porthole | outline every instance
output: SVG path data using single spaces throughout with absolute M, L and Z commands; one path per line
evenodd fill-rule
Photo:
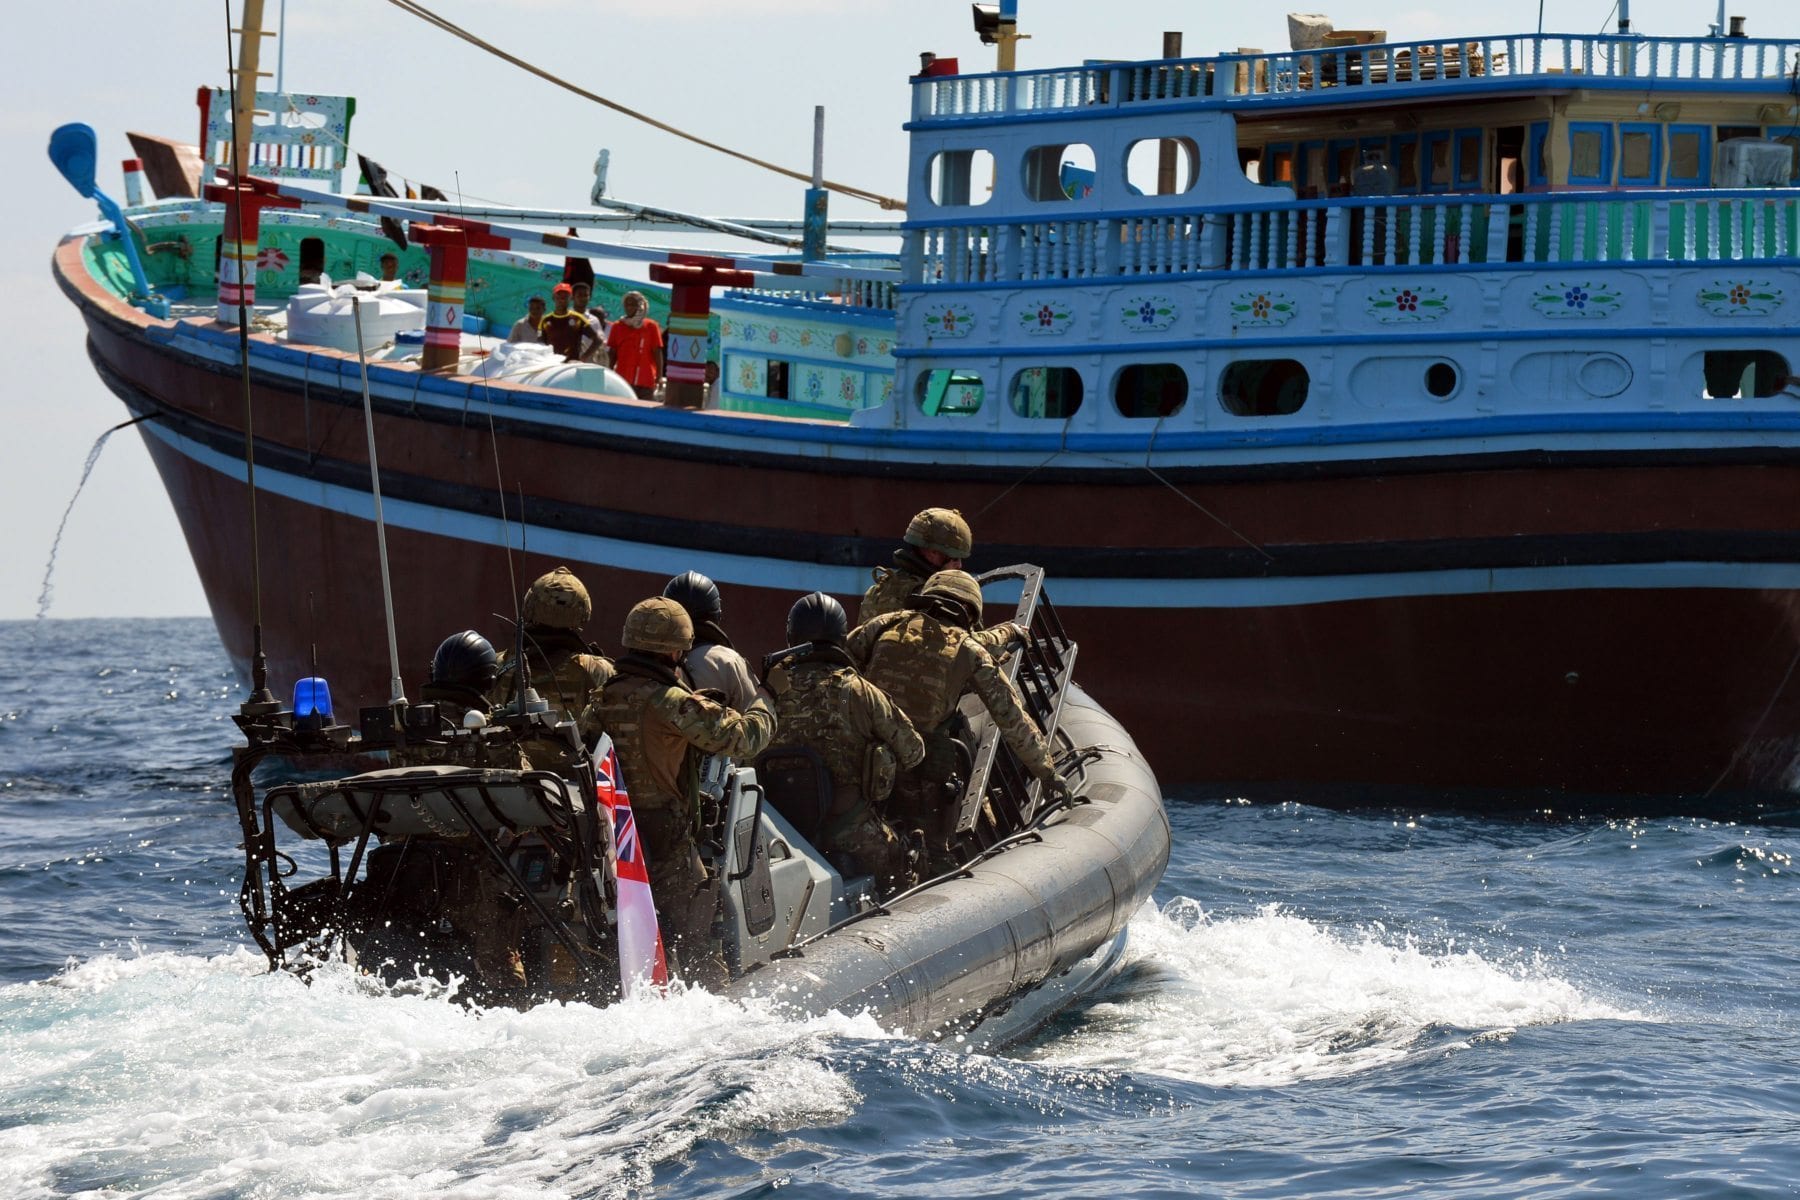
M 1114 399 L 1117 410 L 1126 418 L 1163 418 L 1179 412 L 1186 402 L 1188 391 L 1187 373 L 1179 366 L 1171 363 L 1131 364 L 1120 371 L 1114 382 Z
M 1193 139 L 1184 137 L 1137 140 L 1129 146 L 1126 153 L 1126 177 L 1129 188 L 1135 194 L 1145 195 L 1186 193 L 1192 189 L 1197 181 L 1199 169 L 1199 151 Z
M 1789 364 L 1781 354 L 1767 350 L 1713 350 L 1704 352 L 1703 365 L 1706 393 L 1709 398 L 1769 398 L 1783 393 L 1790 384 Z
M 977 372 L 955 369 L 938 369 L 922 373 L 916 382 L 915 397 L 921 412 L 927 416 L 969 416 L 978 412 L 984 399 L 985 387 L 983 377 Z
M 1287 415 L 1299 411 L 1307 397 L 1310 381 L 1305 365 L 1290 359 L 1271 360 L 1243 360 L 1230 363 L 1221 374 L 1220 391 L 1221 403 L 1229 413 L 1241 416 L 1266 416 Z
M 1084 387 L 1081 376 L 1075 369 L 1064 367 L 1034 367 L 1021 370 L 1014 376 L 1009 400 L 1012 411 L 1021 418 L 1066 419 L 1079 410 L 1083 399 Z
M 1460 381 L 1459 372 L 1453 364 L 1445 361 L 1431 363 L 1425 373 L 1425 389 L 1431 396 L 1441 399 L 1448 398 L 1456 392 Z

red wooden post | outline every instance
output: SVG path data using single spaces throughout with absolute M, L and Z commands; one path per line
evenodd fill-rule
M 430 255 L 426 332 L 421 367 L 427 371 L 456 368 L 460 355 L 460 341 L 466 294 L 468 254 L 468 234 L 464 229 L 450 225 L 422 224 L 415 222 L 410 225 L 409 235 L 415 242 L 428 246 Z
M 245 314 L 251 314 L 255 304 L 260 214 L 265 207 L 298 208 L 300 201 L 268 193 L 255 186 L 255 181 L 246 181 L 242 188 L 228 184 L 207 184 L 204 190 L 205 199 L 224 202 L 218 277 L 218 303 L 216 319 L 221 324 L 237 325 L 241 302 Z
M 144 201 L 144 186 L 145 174 L 142 162 L 139 158 L 126 158 L 122 163 L 126 204 L 129 207 L 140 206 Z
M 696 409 L 703 407 L 705 394 L 704 367 L 707 353 L 711 290 L 714 286 L 749 287 L 755 283 L 751 272 L 721 267 L 705 261 L 703 256 L 694 256 L 693 262 L 650 265 L 648 274 L 651 280 L 671 286 L 670 316 L 665 338 L 665 405 Z

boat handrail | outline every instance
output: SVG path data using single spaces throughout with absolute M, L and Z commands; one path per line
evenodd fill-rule
M 1192 58 L 1103 63 L 1045 70 L 925 77 L 913 80 L 913 121 L 926 122 L 1007 119 L 1027 113 L 1115 110 L 1171 102 L 1263 103 L 1289 101 L 1367 102 L 1371 91 L 1391 95 L 1455 89 L 1516 89 L 1518 80 L 1539 79 L 1552 86 L 1575 87 L 1656 81 L 1702 84 L 1727 89 L 1780 86 L 1788 76 L 1800 43 L 1789 39 L 1621 36 L 1616 34 L 1524 33 L 1331 46 L 1304 50 L 1256 51 Z
M 1112 213 L 1030 220 L 946 221 L 917 229 L 910 287 L 947 288 L 1254 271 L 1307 271 L 1336 268 L 1470 266 L 1515 262 L 1606 266 L 1790 259 L 1800 247 L 1800 188 L 1669 191 L 1592 191 L 1488 195 L 1351 197 L 1269 206 L 1191 208 L 1179 211 Z M 1510 237 L 1516 219 L 1521 237 Z

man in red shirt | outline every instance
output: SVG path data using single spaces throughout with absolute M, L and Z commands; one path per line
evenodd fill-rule
M 610 364 L 634 389 L 640 399 L 653 399 L 657 385 L 664 372 L 664 343 L 662 331 L 657 322 L 647 316 L 647 299 L 641 292 L 631 291 L 622 298 L 623 316 L 611 325 L 607 337 Z
M 580 362 L 586 347 L 584 343 L 598 340 L 592 321 L 584 313 L 570 308 L 572 289 L 568 283 L 558 283 L 552 291 L 553 311 L 544 315 L 539 330 L 541 340 L 559 353 L 565 361 Z

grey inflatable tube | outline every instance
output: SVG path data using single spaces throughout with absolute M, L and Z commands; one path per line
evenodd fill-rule
M 1036 838 L 1025 838 L 975 866 L 970 873 L 920 891 L 745 975 L 727 988 L 726 995 L 770 997 L 799 1014 L 870 1012 L 887 1030 L 928 1037 L 974 1026 L 1040 985 L 1062 986 L 1084 961 L 1113 944 L 1161 879 L 1170 852 L 1170 830 L 1156 778 L 1121 724 L 1076 686 L 1065 697 L 1060 726 L 1086 760 L 1085 775 L 1070 780 L 1083 803 L 1047 817 Z

